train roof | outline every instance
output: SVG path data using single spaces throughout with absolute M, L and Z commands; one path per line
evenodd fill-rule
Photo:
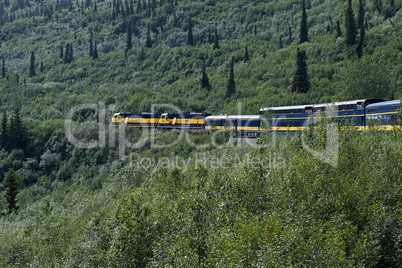
M 367 104 L 367 108 L 371 108 L 383 106 L 394 105 L 399 105 L 400 107 L 401 101 L 402 100 L 390 100 L 392 101 L 387 101 L 375 103 L 368 105 Z
M 210 116 L 206 117 L 206 120 L 259 120 L 260 118 L 260 116 L 258 115 L 212 115 L 214 116 Z
M 356 100 L 344 101 L 332 103 L 311 104 L 302 105 L 288 106 L 269 107 L 260 109 L 260 113 L 262 113 L 268 111 L 275 111 L 290 110 L 288 111 L 295 110 L 302 110 L 307 108 L 305 107 L 312 108 L 317 108 L 331 106 L 335 106 L 348 105 L 361 103 L 362 104 L 368 104 L 380 102 L 384 101 L 381 99 L 376 99 L 370 98 L 368 99 L 360 99 Z

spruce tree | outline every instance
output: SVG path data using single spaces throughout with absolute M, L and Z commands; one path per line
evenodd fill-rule
M 5 59 L 3 56 L 2 61 L 2 77 L 5 78 L 6 76 L 5 60 Z
M 232 57 L 230 63 L 229 79 L 228 80 L 226 93 L 226 97 L 229 98 L 236 92 L 236 88 L 234 76 L 234 57 Z
M 36 75 L 35 68 L 35 55 L 33 51 L 32 51 L 30 55 L 30 67 L 29 76 L 32 77 Z
M 292 90 L 293 92 L 306 93 L 310 90 L 310 83 L 308 77 L 307 70 L 307 66 L 306 59 L 307 61 L 306 53 L 305 51 L 298 48 L 297 51 L 297 69 L 294 75 L 293 83 L 292 86 Z
M 40 72 L 43 73 L 44 71 L 44 66 L 42 61 L 41 59 L 40 66 Z
M 219 36 L 217 30 L 218 29 L 215 29 L 214 38 L 213 43 L 214 41 L 213 49 L 218 49 L 220 48 L 219 43 Z
M 363 56 L 363 49 L 365 33 L 364 27 L 361 27 L 360 30 L 360 35 L 358 43 L 356 50 L 356 53 L 359 59 L 360 58 Z
M 290 27 L 288 28 L 289 36 L 288 40 L 289 44 L 291 44 L 293 40 L 292 33 L 292 28 Z
M 67 42 L 64 55 L 64 62 L 67 63 L 71 63 L 73 60 L 73 48 L 71 44 Z
M 352 4 L 351 0 L 348 0 L 348 4 L 346 14 L 346 43 L 348 46 L 352 46 L 356 44 L 356 37 L 357 35 L 355 18 L 353 13 Z
M 132 29 L 130 21 L 127 26 L 127 33 L 126 48 L 128 50 L 132 49 Z
M 188 32 L 187 45 L 194 46 L 193 31 L 193 26 L 191 18 L 189 19 L 188 28 Z
M 211 87 L 209 81 L 209 79 L 206 73 L 206 70 L 205 65 L 203 65 L 202 70 L 201 87 L 201 88 L 205 88 L 209 90 Z
M 244 62 L 246 62 L 250 60 L 249 54 L 248 51 L 248 47 L 246 44 L 244 58 Z
M 95 59 L 99 58 L 98 57 L 97 44 L 96 38 L 94 42 L 93 54 L 92 58 Z
M 364 8 L 364 4 L 363 0 L 359 0 L 359 5 L 358 20 L 357 25 L 358 29 L 362 29 L 360 28 L 364 27 L 365 17 Z
M 18 207 L 16 198 L 19 191 L 18 187 L 19 181 L 19 177 L 16 172 L 12 169 L 11 169 L 6 173 L 5 178 L 5 195 L 7 203 L 8 214 L 10 214 L 18 211 L 19 207 Z
M 64 56 L 64 62 L 66 63 L 70 63 L 69 58 L 69 48 L 70 44 L 68 42 L 66 45 Z
M 93 57 L 93 35 L 92 31 L 90 31 L 89 46 L 89 56 L 92 57 Z
M 20 112 L 20 108 L 16 107 L 12 115 L 8 133 L 12 133 L 12 139 L 9 139 L 8 142 L 10 149 L 21 149 L 25 151 L 27 147 L 28 136 L 27 135 L 27 131 L 23 122 Z
M 337 20 L 336 23 L 336 36 L 335 34 L 336 39 L 342 36 L 342 33 L 339 20 Z
M 62 60 L 64 57 L 63 48 L 63 44 L 60 44 L 60 52 L 59 56 Z
M 9 138 L 8 132 L 9 134 L 8 130 L 7 115 L 6 111 L 4 111 L 2 117 L 0 133 L 0 148 L 3 149 L 7 150 L 8 146 L 8 136 Z
M 300 26 L 299 40 L 299 44 L 310 41 L 309 40 L 308 33 L 307 16 L 306 11 L 305 0 L 302 0 L 302 16 Z
M 147 30 L 146 43 L 146 47 L 151 48 L 152 46 L 152 42 L 149 27 Z

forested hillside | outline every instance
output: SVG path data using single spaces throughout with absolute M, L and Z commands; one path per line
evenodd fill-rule
M 108 125 L 112 113 L 120 111 L 149 112 L 153 104 L 167 104 L 187 112 L 234 113 L 257 114 L 260 107 L 337 101 L 362 98 L 402 99 L 401 73 L 402 55 L 402 0 L 286 0 L 282 1 L 152 0 L 73 1 L 69 0 L 0 0 L 0 267 L 247 267 L 330 266 L 399 267 L 402 256 L 402 234 L 401 131 L 386 133 L 371 131 L 362 133 L 349 130 L 340 133 L 337 166 L 328 165 L 307 152 L 303 135 L 275 138 L 268 135 L 257 139 L 259 147 L 246 145 L 225 135 L 189 135 L 185 140 L 179 132 L 154 132 L 155 137 L 138 148 L 118 148 L 120 129 Z M 75 137 L 87 142 L 97 141 L 93 149 L 78 148 L 68 139 L 67 124 Z M 314 147 L 322 150 L 325 142 L 324 132 L 318 127 L 310 138 L 316 138 Z M 126 129 L 124 133 L 135 141 L 143 134 L 135 129 Z M 88 108 L 77 111 L 68 121 L 69 111 L 82 105 Z M 105 127 L 105 135 L 100 135 L 99 127 Z
M 398 98 L 400 89 L 398 81 L 400 73 L 401 25 L 400 1 L 372 0 L 362 1 L 364 12 L 360 16 L 359 1 L 351 1 L 356 27 L 355 45 L 347 45 L 346 11 L 348 1 L 306 1 L 307 24 L 309 41 L 301 45 L 299 36 L 302 12 L 301 1 L 131 1 L 95 2 L 89 1 L 17 1 L 1 5 L 1 55 L 4 60 L 3 74 L 8 78 L 1 80 L 1 106 L 7 110 L 16 105 L 16 95 L 25 115 L 42 120 L 62 118 L 72 106 L 85 102 L 103 101 L 108 104 L 115 103 L 118 110 L 142 111 L 149 110 L 151 103 L 160 102 L 175 104 L 187 111 L 206 111 L 214 113 L 231 112 L 238 101 L 243 102 L 247 112 L 255 114 L 258 108 L 275 105 L 342 100 L 357 97 L 373 97 Z M 306 52 L 311 90 L 306 94 L 292 93 L 292 82 L 296 67 L 296 50 L 298 46 Z M 225 98 L 229 70 L 229 61 L 233 56 L 234 60 L 236 91 L 230 99 Z M 356 51 L 360 37 L 359 23 L 365 30 L 362 50 L 363 60 L 357 61 Z M 210 88 L 200 86 L 203 66 L 209 79 Z M 71 60 L 65 50 L 68 46 L 72 51 Z M 244 60 L 246 47 L 250 60 Z M 32 51 L 34 55 L 33 67 L 30 59 Z M 370 75 L 374 76 L 371 82 L 365 78 Z

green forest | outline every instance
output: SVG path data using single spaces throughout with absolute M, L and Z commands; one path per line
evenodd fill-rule
M 142 131 L 109 124 L 113 113 L 120 112 L 167 112 L 174 107 L 184 112 L 204 112 L 212 114 L 257 114 L 261 107 L 333 102 L 367 98 L 402 99 L 402 0 L 286 0 L 282 1 L 216 0 L 0 0 L 0 267 L 400 267 L 402 258 L 402 132 L 399 128 L 388 132 L 370 130 L 361 132 L 348 128 L 339 129 L 335 158 L 325 162 L 310 151 L 325 153 L 327 129 L 319 123 L 304 133 L 280 136 L 270 133 L 262 135 L 252 142 L 232 138 L 226 133 L 192 135 L 177 131 Z M 122 149 L 121 135 L 128 137 L 130 145 Z M 72 142 L 72 136 L 85 143 L 87 148 Z

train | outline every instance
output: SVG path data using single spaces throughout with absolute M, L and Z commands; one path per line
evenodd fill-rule
M 121 112 L 113 114 L 112 123 L 126 124 L 138 128 L 155 128 L 165 130 L 172 129 L 176 129 L 194 132 L 230 131 L 235 136 L 243 136 L 251 138 L 256 138 L 261 132 L 274 132 L 282 134 L 287 133 L 294 133 L 302 131 L 319 119 L 324 114 L 331 119 L 353 127 L 359 130 L 363 130 L 367 129 L 372 125 L 381 130 L 393 130 L 398 124 L 398 113 L 400 109 L 401 100 L 384 101 L 383 99 L 371 98 L 330 103 L 260 108 L 258 115 L 229 115 L 225 114 L 217 115 L 213 115 L 206 113 L 137 113 Z

